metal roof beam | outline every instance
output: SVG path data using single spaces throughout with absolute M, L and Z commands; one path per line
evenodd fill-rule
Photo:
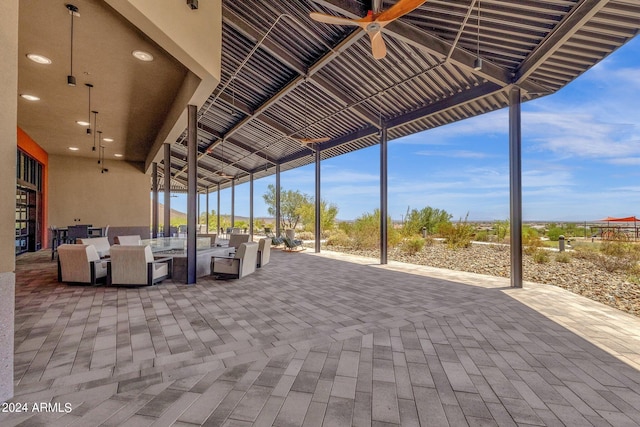
M 300 75 L 304 75 L 306 71 L 306 64 L 302 63 L 299 59 L 294 57 L 286 50 L 267 38 L 262 43 L 261 47 L 267 51 L 279 61 L 290 69 L 295 71 Z M 232 27 L 237 31 L 255 42 L 262 39 L 264 35 L 260 31 L 256 29 L 230 9 L 223 4 L 223 21 Z
M 269 108 L 287 95 L 299 85 L 304 83 L 305 76 L 299 76 L 293 79 L 270 98 L 268 99 L 254 111 L 254 114 L 246 117 L 235 125 L 223 135 L 225 139 L 239 131 L 244 126 L 256 119 Z M 317 72 L 323 67 L 338 56 L 343 51 L 349 47 L 363 36 L 364 32 L 360 31 L 355 31 L 341 41 L 337 47 L 331 50 L 321 57 L 312 65 L 308 68 L 307 75 L 311 76 Z M 288 136 L 288 132 L 283 134 Z
M 490 62 L 484 57 L 482 70 L 474 70 L 474 63 L 476 59 L 476 54 L 454 46 L 450 43 L 414 26 L 398 20 L 390 23 L 384 28 L 383 32 L 410 45 L 426 51 L 442 60 L 448 57 L 450 63 L 470 71 L 483 78 L 505 87 L 513 83 L 513 75 L 510 71 Z M 339 0 L 311 0 L 341 14 L 352 17 L 361 12 L 361 7 L 356 3 Z M 551 92 L 548 88 L 533 82 L 521 82 L 520 85 L 523 90 L 533 92 Z
M 457 93 L 449 97 L 390 120 L 385 123 L 388 129 L 407 124 L 414 121 L 419 120 L 434 114 L 441 113 L 452 108 L 457 107 L 475 100 L 486 97 L 487 95 L 504 90 L 501 85 L 491 82 L 486 82 L 487 83 L 474 87 L 469 90 Z
M 321 144 L 318 148 L 322 151 L 337 147 L 357 140 L 375 135 L 380 131 L 376 126 L 369 126 L 367 127 L 343 136 Z M 315 151 L 309 148 L 309 151 L 303 151 L 294 153 L 279 160 L 282 165 L 283 164 L 308 156 L 310 151 Z
M 563 18 L 560 22 L 522 63 L 515 72 L 515 83 L 520 84 L 533 73 L 550 57 L 558 51 L 564 44 L 568 40 L 577 32 L 582 29 L 585 24 L 603 8 L 609 3 L 609 0 L 584 0 L 576 5 L 572 11 Z
M 328 81 L 319 75 L 315 75 L 310 81 L 319 87 L 327 94 L 344 105 L 347 106 L 354 103 L 354 101 L 335 89 Z M 368 123 L 380 129 L 379 118 L 369 112 L 363 107 L 356 105 L 347 109 Z

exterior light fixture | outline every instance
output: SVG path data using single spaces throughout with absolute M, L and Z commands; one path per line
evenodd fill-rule
M 48 58 L 42 55 L 29 53 L 31 54 L 26 55 L 28 59 L 39 64 L 41 64 L 48 65 L 52 63 L 51 59 Z
M 476 58 L 474 61 L 474 70 L 479 72 L 482 68 L 482 60 L 480 56 L 480 0 L 478 0 L 477 13 L 477 45 Z
M 40 98 L 34 95 L 26 94 L 21 94 L 20 96 L 24 99 L 30 101 L 39 101 L 40 99 Z
M 76 86 L 76 79 L 73 75 L 73 40 L 74 16 L 80 16 L 78 12 L 78 8 L 74 5 L 70 4 L 66 4 L 65 6 L 68 10 L 71 17 L 71 32 L 70 55 L 70 73 L 67 77 L 67 84 L 70 86 Z
M 154 59 L 153 55 L 145 51 L 139 50 L 134 50 L 132 53 L 133 56 L 139 60 L 145 62 L 150 62 Z

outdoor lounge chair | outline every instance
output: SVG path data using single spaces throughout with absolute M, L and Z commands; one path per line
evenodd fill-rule
M 96 249 L 93 245 L 70 244 L 64 244 L 58 247 L 58 282 L 81 283 L 88 283 L 94 285 L 99 281 L 103 281 L 107 275 L 107 269 L 106 262 L 101 261 Z
M 282 238 L 282 242 L 285 246 L 285 250 L 290 251 L 299 250 L 303 250 L 305 249 L 302 244 L 302 240 L 295 239 L 295 230 L 291 229 L 287 229 L 285 232 L 285 237 Z
M 116 236 L 114 242 L 117 244 L 124 246 L 132 246 L 130 245 L 136 246 L 140 245 L 141 238 L 140 235 L 126 235 L 124 236 Z
M 150 286 L 172 276 L 172 258 L 154 259 L 150 246 L 115 245 L 111 247 L 111 254 L 110 261 L 108 265 L 108 274 L 107 285 L 143 285 Z
M 267 237 L 266 237 L 259 240 L 258 245 L 257 263 L 257 267 L 260 268 L 269 263 L 270 259 L 270 250 L 272 239 Z
M 77 239 L 77 243 L 85 245 L 93 245 L 95 248 L 100 258 L 104 258 L 109 256 L 110 246 L 109 242 L 107 237 L 98 237 L 96 238 L 85 238 Z
M 241 244 L 249 241 L 249 234 L 244 234 L 241 233 L 237 234 L 231 234 L 229 238 L 229 242 L 228 245 L 230 249 L 233 247 L 232 252 L 237 250 L 240 246 Z
M 211 274 L 217 279 L 224 279 L 235 278 L 239 279 L 252 273 L 256 270 L 258 243 L 254 242 L 247 242 L 241 244 L 235 253 L 232 257 L 212 257 L 211 262 Z
M 198 235 L 197 233 L 197 238 L 210 238 L 210 245 L 211 247 L 215 247 L 216 246 L 217 234 L 215 233 L 208 233 L 210 234 L 203 233 L 199 233 Z

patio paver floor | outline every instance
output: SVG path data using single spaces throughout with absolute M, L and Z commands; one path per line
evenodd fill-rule
M 148 425 L 277 426 L 509 425 L 640 425 L 640 319 L 552 286 L 527 283 L 524 289 L 511 289 L 506 279 L 397 263 L 379 267 L 374 260 L 332 253 L 272 253 L 272 263 L 239 281 L 199 280 L 195 287 L 166 282 L 150 288 L 114 288 L 74 286 L 56 283 L 55 265 L 46 251 L 17 258 L 15 333 L 15 396 L 11 402 L 27 402 L 27 413 L 0 413 L 1 426 L 144 426 Z M 44 412 L 33 412 L 32 405 L 43 402 L 52 403 Z

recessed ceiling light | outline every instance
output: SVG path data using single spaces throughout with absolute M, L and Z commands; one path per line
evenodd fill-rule
M 153 61 L 154 57 L 149 53 L 144 51 L 138 50 L 132 51 L 132 55 L 136 58 L 142 61 L 147 62 Z
M 115 157 L 123 157 L 123 155 L 119 153 L 114 154 Z
M 91 124 L 89 123 L 88 122 L 79 120 L 80 121 L 76 121 L 77 124 L 83 126 L 88 126 Z
M 32 60 L 34 62 L 41 64 L 45 64 L 47 65 L 52 63 L 51 59 L 48 58 L 42 55 L 29 53 L 31 54 L 26 55 L 28 59 Z
M 80 149 L 77 147 L 68 147 L 69 150 L 73 151 L 77 151 Z
M 27 94 L 21 94 L 20 96 L 25 99 L 29 101 L 38 101 L 41 99 L 38 97 L 33 95 Z
M 112 142 L 115 140 L 112 138 L 103 138 L 103 141 L 108 142 Z

